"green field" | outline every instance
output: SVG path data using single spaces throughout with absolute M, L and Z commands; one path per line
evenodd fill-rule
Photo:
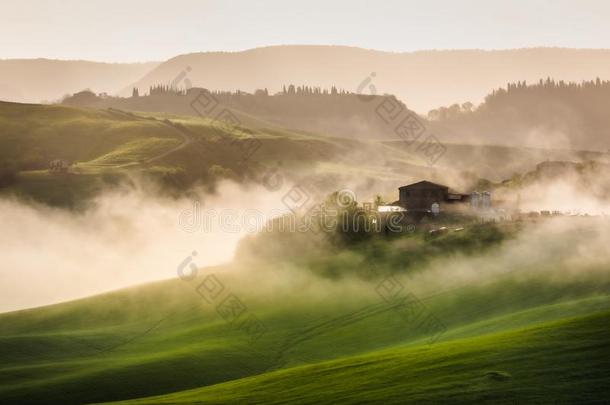
M 181 139 L 179 134 L 170 132 L 162 122 L 125 115 L 113 111 L 87 110 L 52 105 L 46 106 L 1 102 L 0 107 L 0 126 L 2 130 L 0 138 L 0 162 L 16 164 L 19 169 L 47 169 L 49 160 L 58 159 L 82 163 L 96 159 L 134 141 L 151 138 L 164 141 Z
M 445 144 L 446 152 L 432 167 L 416 144 L 411 145 L 398 141 L 374 141 L 334 137 L 328 134 L 314 134 L 278 126 L 252 116 L 243 122 L 257 122 L 255 127 L 227 125 L 213 119 L 158 113 L 129 112 L 112 109 L 100 110 L 51 105 L 41 105 L 0 102 L 0 192 L 57 206 L 75 207 L 92 198 L 109 186 L 134 176 L 152 179 L 171 192 L 183 192 L 196 185 L 211 187 L 219 180 L 229 179 L 241 182 L 262 181 L 270 170 L 280 170 L 285 182 L 300 182 L 304 177 L 314 181 L 326 192 L 360 184 L 358 192 L 368 199 L 377 193 L 393 199 L 396 187 L 423 178 L 449 183 L 460 191 L 475 186 L 482 177 L 496 182 L 533 169 L 539 161 L 574 159 L 581 161 L 592 159 L 607 161 L 607 154 L 478 145 Z M 48 173 L 49 162 L 60 158 L 72 164 L 68 173 Z M 457 176 L 463 180 L 453 184 Z
M 272 232 L 241 240 L 234 263 L 200 270 L 195 280 L 170 279 L 49 306 L 0 314 L 0 404 L 79 404 L 124 401 L 131 403 L 474 403 L 604 403 L 608 394 L 610 291 L 603 236 L 598 220 L 581 218 L 583 231 L 572 224 L 537 237 L 535 223 L 482 224 L 477 220 L 448 215 L 399 235 L 346 235 L 314 239 L 311 234 Z M 209 186 L 226 177 L 237 182 L 259 181 L 264 167 L 277 165 L 290 181 L 314 177 L 322 193 L 342 188 L 356 178 L 366 192 L 395 194 L 395 187 L 415 178 L 441 176 L 446 172 L 461 173 L 473 156 L 482 155 L 480 169 L 505 156 L 521 168 L 538 162 L 538 150 L 449 144 L 446 159 L 432 169 L 404 145 L 331 137 L 274 127 L 220 127 L 209 119 L 171 115 L 6 103 L 0 103 L 0 162 L 17 176 L 2 186 L 2 194 L 56 206 L 84 208 L 98 194 L 116 185 L 152 179 L 162 186 L 148 191 L 151 199 L 169 191 L 181 196 L 197 185 Z M 217 297 L 204 295 L 201 284 L 213 274 L 224 287 Z M 68 173 L 50 173 L 45 165 L 55 158 L 74 162 Z M 466 228 L 433 237 L 427 232 L 428 227 Z M 254 139 L 261 144 L 245 165 L 242 156 Z M 386 288 L 396 280 L 403 295 L 388 297 Z M 241 303 L 237 316 L 220 303 Z
M 425 277 L 428 260 L 447 260 L 459 251 L 475 260 L 485 254 L 492 255 L 506 243 L 489 237 L 490 231 L 473 230 L 430 240 L 418 233 L 395 239 L 382 256 L 372 240 L 328 254 L 321 252 L 300 259 L 294 273 L 285 274 L 290 259 L 239 260 L 232 265 L 203 269 L 196 280 L 168 280 L 61 304 L 0 315 L 0 397 L 4 403 L 94 403 L 143 398 L 139 403 L 398 402 L 406 397 L 413 401 L 458 402 L 483 401 L 513 403 L 593 403 L 604 396 L 609 357 L 607 320 L 610 316 L 610 279 L 585 273 L 575 279 L 557 281 L 557 263 L 546 263 L 547 269 L 516 268 L 492 277 L 459 283 L 450 279 L 433 289 L 422 288 L 417 277 Z M 233 293 L 246 308 L 242 318 L 223 317 L 217 310 L 221 301 Z M 379 292 L 390 274 L 402 284 L 409 300 L 391 299 Z M 225 286 L 217 301 L 196 290 L 211 273 Z M 356 268 L 366 265 L 354 255 L 378 257 L 379 274 L 362 278 Z M 264 325 L 262 334 L 253 336 L 241 322 L 252 314 Z M 393 264 L 402 253 L 427 256 L 404 267 Z M 322 271 L 331 267 L 344 269 L 342 276 Z M 305 280 L 294 284 L 278 283 L 285 277 Z M 443 324 L 430 326 L 432 318 Z
M 601 295 L 517 310 L 493 304 L 493 298 L 503 287 L 487 288 L 487 295 L 472 303 L 465 299 L 460 308 L 440 307 L 439 319 L 452 321 L 437 343 L 431 344 L 414 323 L 408 322 L 387 305 L 368 298 L 357 303 L 352 296 L 333 302 L 274 306 L 260 304 L 247 307 L 263 320 L 268 331 L 256 344 L 249 343 L 243 332 L 227 324 L 188 286 L 167 282 L 157 285 L 53 307 L 4 315 L 2 319 L 2 341 L 1 397 L 8 403 L 76 403 L 99 402 L 171 393 L 203 386 L 209 387 L 153 400 L 146 399 L 142 403 L 248 402 L 319 401 L 394 401 L 404 396 L 420 400 L 459 399 L 463 401 L 504 398 L 508 401 L 543 400 L 547 395 L 550 402 L 600 398 L 593 387 L 603 386 L 609 365 L 607 325 L 610 297 Z M 174 303 L 177 291 L 186 298 Z M 523 297 L 534 292 L 527 288 L 520 292 Z M 279 367 L 284 371 L 264 373 Z M 480 309 L 486 303 L 494 308 Z M 339 359 L 329 364 L 323 360 Z
M 608 347 L 610 311 L 595 315 L 545 323 L 533 327 L 444 343 L 429 347 L 417 347 L 385 350 L 365 355 L 289 369 L 168 395 L 115 403 L 126 404 L 270 403 L 447 403 L 604 403 L 610 391 L 607 382 L 607 371 L 610 366 Z
M 280 161 L 288 174 L 294 168 L 312 168 L 317 162 L 333 160 L 335 155 L 346 152 L 354 146 L 351 142 L 278 128 L 269 123 L 269 128 L 257 130 L 227 125 L 207 118 L 177 116 L 163 113 L 135 113 L 116 110 L 94 110 L 52 105 L 48 106 L 0 102 L 0 180 L 7 173 L 12 173 L 11 181 L 0 181 L 0 191 L 53 205 L 75 206 L 129 175 L 134 175 L 160 181 L 162 185 L 181 192 L 197 184 L 212 185 L 215 181 L 227 178 L 238 181 L 249 181 L 263 176 L 267 166 L 276 166 Z M 52 173 L 48 171 L 49 162 L 57 159 L 72 163 L 67 173 Z

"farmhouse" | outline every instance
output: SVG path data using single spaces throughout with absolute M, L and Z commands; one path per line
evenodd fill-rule
M 411 212 L 430 212 L 434 203 L 440 206 L 460 202 L 468 202 L 470 196 L 467 194 L 456 193 L 450 190 L 449 187 L 428 181 L 422 181 L 399 187 L 399 200 L 392 204 L 406 209 Z
M 59 159 L 56 159 L 49 162 L 49 172 L 56 173 L 64 173 L 68 171 L 70 164 L 67 162 L 63 160 Z

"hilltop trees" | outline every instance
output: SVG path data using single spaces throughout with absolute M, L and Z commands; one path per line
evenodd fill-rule
M 441 107 L 429 111 L 428 116 L 429 120 L 454 120 L 474 112 L 497 112 L 503 109 L 510 108 L 524 111 L 531 107 L 544 104 L 551 101 L 569 104 L 591 111 L 596 111 L 610 100 L 610 81 L 604 81 L 599 78 L 579 83 L 574 82 L 556 81 L 548 77 L 544 79 L 540 79 L 537 83 L 528 85 L 525 81 L 518 81 L 514 83 L 508 83 L 506 87 L 493 90 L 490 94 L 486 96 L 483 103 L 476 109 L 472 103 L 466 102 L 461 105 L 455 104 L 449 107 Z
M 337 96 L 338 95 L 349 95 L 356 94 L 333 86 L 329 89 L 324 88 L 317 86 L 287 84 L 282 86 L 282 90 L 274 95 L 277 96 L 306 96 L 329 95 Z M 256 89 L 252 95 L 241 90 L 229 91 L 219 91 L 211 90 L 210 93 L 216 96 L 223 97 L 256 96 L 254 97 L 267 97 L 271 96 L 267 88 Z M 148 95 L 186 95 L 187 91 L 173 87 L 166 84 L 158 84 L 149 87 Z M 140 96 L 137 88 L 134 88 L 132 92 L 132 97 Z
M 74 105 L 86 105 L 93 102 L 97 101 L 98 97 L 94 92 L 89 89 L 85 89 L 70 96 L 65 97 L 62 101 L 63 104 Z
M 257 89 L 251 94 L 238 89 L 234 91 L 225 91 L 209 90 L 211 94 L 221 97 L 228 97 L 251 96 L 259 97 L 280 96 L 306 96 L 329 95 L 337 96 L 338 95 L 353 95 L 354 93 L 333 86 L 329 89 L 316 86 L 288 84 L 282 86 L 282 90 L 272 95 L 267 88 Z M 156 84 L 149 87 L 148 95 L 187 95 L 188 90 L 177 88 L 167 84 Z M 140 97 L 139 89 L 134 87 L 132 90 L 132 97 Z
M 466 102 L 461 105 L 456 103 L 448 107 L 441 107 L 437 109 L 430 110 L 428 114 L 428 119 L 434 121 L 445 120 L 449 120 L 458 118 L 461 114 L 466 113 L 472 112 L 473 104 L 469 102 Z
M 170 85 L 162 84 L 157 85 L 149 87 L 149 95 L 181 95 L 179 96 L 186 95 L 187 91 L 183 89 L 179 89 Z
M 296 95 L 300 96 L 323 95 L 341 95 L 354 94 L 343 89 L 339 90 L 336 86 L 331 86 L 330 90 L 319 87 L 309 86 L 305 85 L 299 86 L 295 86 L 294 84 L 290 84 L 287 88 L 284 84 L 283 89 L 278 95 Z
M 556 81 L 548 77 L 546 80 L 540 79 L 537 84 L 527 85 L 525 81 L 514 83 L 508 83 L 506 89 L 502 88 L 495 90 L 485 98 L 484 108 L 494 109 L 505 105 L 509 103 L 522 102 L 533 102 L 546 100 L 552 98 L 566 102 L 585 105 L 589 108 L 594 108 L 604 105 L 610 98 L 610 81 L 603 81 L 599 78 L 592 80 L 579 83 L 574 82 Z
M 606 150 L 610 145 L 608 134 L 610 129 L 610 116 L 607 112 L 607 107 L 610 103 L 610 81 L 598 78 L 580 83 L 557 80 L 548 77 L 531 84 L 521 81 L 509 83 L 505 87 L 496 89 L 486 96 L 483 103 L 475 109 L 470 103 L 438 108 L 429 112 L 428 117 L 431 121 L 442 121 L 453 133 L 462 132 L 471 138 L 484 137 L 486 142 L 517 143 L 533 146 L 556 144 L 564 147 L 589 148 Z

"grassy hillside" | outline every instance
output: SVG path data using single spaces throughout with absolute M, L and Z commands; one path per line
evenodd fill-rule
M 536 335 L 544 341 L 537 345 L 518 344 L 519 355 L 510 361 L 504 359 L 514 348 L 502 346 L 515 337 L 531 344 L 530 336 L 517 334 L 479 339 L 481 334 L 536 325 L 540 322 L 610 309 L 610 299 L 606 296 L 543 306 L 487 319 L 470 326 L 452 326 L 440 342 L 430 346 L 425 338 L 391 310 L 378 303 L 298 305 L 282 310 L 259 306 L 249 306 L 265 323 L 271 333 L 254 345 L 248 342 L 243 333 L 230 327 L 191 291 L 185 291 L 182 304 L 159 304 L 164 296 L 135 295 L 133 301 L 126 299 L 127 294 L 101 297 L 89 302 L 72 303 L 70 310 L 56 308 L 2 317 L 3 334 L 0 338 L 3 358 L 1 396 L 8 403 L 80 403 L 108 401 L 162 394 L 235 380 L 227 389 L 221 385 L 190 398 L 217 403 L 245 397 L 251 401 L 293 400 L 315 385 L 288 388 L 297 381 L 317 378 L 319 400 L 345 397 L 345 390 L 355 388 L 361 382 L 348 372 L 355 367 L 362 378 L 377 381 L 375 374 L 382 370 L 392 376 L 393 370 L 385 370 L 383 357 L 396 357 L 396 367 L 410 371 L 405 375 L 396 375 L 400 382 L 437 368 L 433 379 L 420 381 L 416 386 L 399 384 L 395 379 L 387 388 L 401 395 L 421 393 L 423 399 L 427 390 L 430 399 L 437 399 L 478 381 L 494 385 L 494 376 L 487 376 L 486 372 L 499 371 L 513 375 L 518 382 L 507 385 L 516 390 L 530 377 L 519 370 L 542 374 L 545 368 L 555 368 L 571 376 L 575 391 L 570 395 L 582 395 L 583 387 L 599 383 L 582 374 L 587 364 L 600 380 L 608 369 L 608 363 L 597 363 L 607 351 L 606 316 L 588 330 L 579 327 L 574 329 L 582 334 L 562 341 L 548 324 Z M 364 359 L 356 359 L 311 369 L 295 369 L 294 374 L 271 374 L 253 382 L 239 378 L 260 374 L 278 367 L 289 368 L 395 346 L 400 346 Z M 539 380 L 531 380 L 530 390 L 541 381 L 553 381 L 557 376 L 553 373 Z M 323 370 L 343 369 L 348 374 L 327 375 Z M 471 314 L 476 308 L 468 304 L 459 309 Z M 537 351 L 544 345 L 554 347 L 544 355 Z M 457 363 L 448 368 L 440 367 L 445 362 L 451 363 L 454 355 Z M 495 351 L 496 359 L 477 356 Z M 567 393 L 561 392 L 551 398 L 562 399 Z M 539 384 L 538 394 L 549 388 Z M 597 352 L 586 352 L 593 343 Z M 382 400 L 394 398 L 377 393 Z M 414 353 L 409 359 L 401 358 L 407 353 Z M 167 402 L 183 400 L 181 395 Z M 474 393 L 470 399 L 482 398 Z M 581 362 L 574 365 L 574 356 Z M 588 335 L 594 342 L 584 340 Z M 335 390 L 334 398 L 328 390 Z M 404 344 L 414 349 L 403 349 Z M 437 386 L 444 377 L 445 383 Z
M 239 113 L 244 125 L 238 126 L 223 125 L 214 119 L 158 113 L 136 113 L 110 109 L 100 110 L 68 107 L 7 103 L 0 103 L 0 190 L 5 194 L 15 194 L 54 205 L 75 206 L 112 184 L 116 184 L 127 173 L 149 176 L 158 180 L 170 190 L 183 191 L 198 183 L 213 185 L 218 179 L 229 178 L 239 181 L 261 181 L 269 169 L 279 169 L 285 182 L 298 182 L 311 175 L 325 192 L 348 187 L 357 192 L 361 200 L 371 198 L 376 193 L 387 194 L 388 199 L 394 198 L 396 187 L 425 178 L 466 191 L 482 177 L 498 182 L 515 174 L 531 170 L 542 160 L 570 160 L 580 162 L 592 159 L 608 162 L 607 154 L 523 148 L 445 144 L 445 152 L 432 167 L 417 143 L 410 145 L 400 141 L 386 142 L 347 139 L 282 128 L 253 116 Z M 49 161 L 61 159 L 74 163 L 67 174 L 48 173 Z
M 261 145 L 251 162 L 281 160 L 287 163 L 313 162 L 319 159 L 328 159 L 345 146 L 313 135 L 306 135 L 279 129 L 255 132 L 246 128 L 223 126 L 209 119 L 182 117 L 165 114 L 148 115 L 111 110 L 80 109 L 71 107 L 0 103 L 0 187 L 4 193 L 13 193 L 55 205 L 72 205 L 90 197 L 128 172 L 134 172 L 161 180 L 163 184 L 184 190 L 195 182 L 213 183 L 219 176 L 244 180 L 247 175 L 255 176 L 260 169 L 242 164 L 254 137 Z M 72 163 L 67 173 L 48 173 L 49 163 L 57 158 Z
M 156 90 L 153 94 L 127 98 L 117 97 L 99 97 L 90 92 L 81 92 L 65 99 L 62 104 L 75 106 L 105 109 L 110 108 L 133 111 L 162 112 L 184 115 L 214 117 L 224 109 L 229 109 L 239 120 L 242 124 L 252 128 L 266 128 L 271 123 L 277 126 L 333 136 L 338 136 L 353 139 L 372 139 L 376 140 L 399 139 L 399 135 L 395 131 L 396 125 L 407 116 L 417 117 L 417 114 L 409 110 L 399 99 L 373 96 L 367 100 L 352 92 L 338 92 L 334 89 L 304 88 L 298 85 L 298 89 L 272 95 L 266 93 L 224 92 L 211 93 L 201 88 L 192 88 L 187 91 L 170 89 Z M 390 109 L 394 107 L 402 113 L 394 118 L 397 122 L 391 123 L 383 109 Z M 419 117 L 420 125 L 426 126 L 425 118 Z
M 442 287 L 423 291 L 412 279 L 413 269 L 393 268 L 392 262 L 403 254 L 442 258 L 449 253 L 438 247 L 463 242 L 446 240 L 434 246 L 415 243 L 426 238 L 417 234 L 387 246 L 396 256 L 379 255 L 377 266 L 399 278 L 407 291 L 413 292 L 425 310 L 443 323 L 442 333 L 425 327 L 400 300 L 388 300 L 378 293 L 382 278 L 356 279 L 351 276 L 362 263 L 347 249 L 328 256 L 310 253 L 317 267 L 343 269 L 343 275 L 330 278 L 314 276 L 310 264 L 293 261 L 293 274 L 285 262 L 266 260 L 200 270 L 199 278 L 191 281 L 169 280 L 66 303 L 0 315 L 0 397 L 3 403 L 59 403 L 70 404 L 113 401 L 160 395 L 209 386 L 201 392 L 178 394 L 166 401 L 232 402 L 247 398 L 247 402 L 292 400 L 299 395 L 310 402 L 323 398 L 354 398 L 347 390 L 362 387 L 363 401 L 374 396 L 391 401 L 410 392 L 418 398 L 438 399 L 445 393 L 471 392 L 463 400 L 494 398 L 504 393 L 515 400 L 536 398 L 546 388 L 534 385 L 548 381 L 559 383 L 555 373 L 565 372 L 565 383 L 551 399 L 559 401 L 588 392 L 590 384 L 597 384 L 607 366 L 605 358 L 607 332 L 601 331 L 608 316 L 586 317 L 610 311 L 610 280 L 583 275 L 572 280 L 549 279 L 544 270 L 553 271 L 556 263 L 548 263 L 548 269 L 520 267 L 511 272 L 462 284 L 448 278 Z M 255 340 L 240 327 L 243 318 L 229 323 L 217 310 L 219 302 L 196 290 L 205 277 L 213 273 L 225 287 L 219 301 L 233 293 L 264 325 L 265 332 Z M 478 255 L 482 249 L 498 249 L 494 242 L 489 240 L 469 254 Z M 547 323 L 569 318 L 582 318 L 579 324 Z M 285 278 L 296 280 L 293 287 L 279 281 Z M 592 369 L 588 376 L 581 369 L 587 363 Z M 524 389 L 523 379 L 534 381 Z M 332 359 L 340 362 L 315 365 Z M 317 385 L 320 391 L 305 393 Z M 374 382 L 378 391 L 366 387 Z M 387 377 L 387 383 L 377 382 Z
M 0 169 L 2 176 L 1 191 L 9 194 L 13 193 L 26 198 L 31 198 L 54 205 L 75 205 L 103 189 L 120 177 L 120 169 L 129 165 L 143 170 L 141 163 L 185 144 L 185 136 L 164 122 L 152 118 L 123 114 L 119 112 L 26 104 L 0 103 Z M 68 173 L 49 173 L 49 163 L 58 158 L 72 164 Z
M 72 108 L 60 106 L 48 106 L 28 104 L 0 103 L 0 162 L 13 164 L 20 170 L 47 169 L 50 160 L 61 159 L 71 162 L 88 162 L 115 151 L 119 148 L 130 146 L 132 142 L 145 140 L 149 142 L 154 139 L 160 142 L 179 141 L 181 137 L 161 122 L 117 113 L 109 111 Z
M 345 359 L 290 369 L 169 395 L 119 403 L 126 404 L 260 403 L 417 403 L 422 402 L 445 403 L 603 403 L 610 393 L 607 382 L 607 371 L 610 366 L 608 354 L 610 331 L 606 326 L 610 318 L 610 311 L 599 314 L 545 323 L 538 326 L 439 344 L 432 347 L 418 347 L 387 350 Z

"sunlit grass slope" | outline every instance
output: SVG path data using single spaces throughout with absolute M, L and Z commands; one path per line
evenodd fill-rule
M 181 191 L 195 184 L 214 185 L 217 180 L 230 179 L 240 182 L 261 181 L 269 169 L 279 170 L 287 182 L 298 182 L 307 176 L 314 178 L 320 188 L 329 191 L 350 186 L 355 178 L 360 182 L 370 181 L 371 186 L 364 198 L 369 198 L 376 193 L 384 193 L 406 183 L 424 178 L 442 182 L 460 175 L 473 181 L 481 177 L 498 181 L 531 169 L 542 160 L 563 159 L 607 158 L 601 155 L 592 156 L 565 151 L 473 145 L 444 145 L 446 152 L 434 164 L 435 169 L 431 172 L 431 163 L 416 144 L 397 141 L 389 142 L 334 137 L 330 134 L 317 134 L 283 128 L 255 117 L 243 121 L 242 125 L 232 126 L 215 119 L 159 113 L 130 112 L 111 109 L 99 110 L 53 105 L 41 105 L 0 102 L 0 188 L 3 193 L 13 193 L 53 205 L 74 206 L 104 189 L 110 182 L 99 182 L 101 176 L 116 177 L 134 172 L 160 180 L 162 185 Z M 60 159 L 73 163 L 69 174 L 48 174 L 49 161 Z M 7 171 L 16 175 L 4 176 Z M 85 179 L 76 177 L 94 175 Z
M 0 102 L 0 159 L 3 163 L 12 162 L 21 170 L 34 169 L 46 169 L 50 160 L 61 159 L 71 162 L 86 162 L 115 151 L 135 141 L 146 139 L 181 140 L 180 134 L 171 130 L 161 122 L 121 114 L 111 111 L 82 109 L 53 105 L 40 105 Z
M 190 281 L 165 281 L 62 304 L 0 315 L 0 403 L 54 403 L 71 404 L 122 400 L 172 393 L 263 374 L 273 370 L 284 369 L 383 350 L 389 351 L 349 363 L 333 363 L 309 369 L 296 369 L 288 374 L 274 374 L 262 380 L 244 380 L 244 390 L 237 389 L 235 398 L 225 392 L 222 385 L 201 393 L 204 402 L 237 401 L 244 396 L 264 402 L 301 395 L 314 401 L 330 394 L 335 386 L 337 401 L 349 389 L 363 388 L 363 399 L 370 399 L 368 379 L 387 391 L 385 399 L 393 400 L 402 396 L 415 377 L 430 373 L 430 379 L 421 380 L 414 392 L 438 399 L 442 390 L 473 389 L 473 381 L 493 388 L 497 382 L 494 375 L 486 376 L 487 372 L 500 371 L 510 373 L 514 379 L 498 387 L 519 387 L 522 381 L 511 353 L 519 350 L 519 359 L 529 356 L 534 363 L 524 365 L 552 369 L 564 363 L 560 355 L 580 356 L 594 368 L 608 365 L 588 361 L 587 347 L 578 346 L 587 340 L 575 335 L 572 342 L 559 332 L 552 357 L 536 357 L 540 349 L 535 344 L 527 354 L 525 346 L 511 347 L 505 337 L 479 339 L 481 335 L 517 330 L 571 317 L 582 317 L 610 310 L 609 287 L 598 282 L 547 286 L 543 280 L 515 282 L 499 279 L 494 283 L 449 288 L 434 295 L 418 297 L 447 328 L 435 344 L 430 344 L 430 333 L 399 314 L 393 303 L 388 303 L 375 294 L 376 281 L 359 294 L 340 293 L 341 289 L 330 289 L 327 295 L 273 292 L 254 294 L 222 268 L 204 270 L 204 274 L 215 273 L 265 326 L 266 332 L 254 342 L 239 327 L 224 320 L 195 290 L 201 279 Z M 498 360 L 490 362 L 476 353 L 479 345 L 483 354 L 496 349 L 506 351 L 507 365 Z M 394 364 L 388 369 L 405 368 L 394 377 L 405 383 L 382 382 L 388 364 Z M 582 392 L 585 383 L 579 369 L 566 369 L 575 379 L 570 383 Z M 534 333 L 541 338 L 548 332 L 548 339 L 554 341 L 557 324 L 546 326 Z M 606 349 L 602 344 L 608 335 L 601 331 L 595 357 L 601 359 Z M 319 376 L 319 394 L 301 392 L 315 386 L 315 376 Z M 597 323 L 591 323 L 590 337 L 599 332 Z M 520 339 L 530 335 L 519 332 L 513 336 Z M 450 362 L 450 367 L 440 367 L 444 361 Z
M 275 403 L 499 403 L 505 404 L 526 403 L 605 403 L 610 393 L 608 371 L 610 367 L 610 330 L 607 326 L 610 319 L 610 311 L 599 314 L 544 323 L 533 327 L 425 346 L 385 350 L 365 355 L 284 370 L 169 395 L 124 402 L 130 404 Z
M 315 162 L 332 160 L 336 154 L 345 153 L 353 146 L 349 140 L 338 141 L 325 137 L 272 127 L 267 130 L 252 130 L 245 127 L 228 125 L 208 118 L 184 117 L 161 113 L 156 114 L 105 110 L 84 109 L 53 105 L 40 105 L 0 102 L 0 190 L 54 205 L 72 206 L 94 195 L 108 185 L 106 180 L 133 172 L 162 180 L 162 184 L 182 191 L 197 182 L 208 185 L 225 178 L 246 182 L 260 176 L 264 170 L 258 163 L 275 166 L 280 162 L 288 173 L 291 166 L 311 167 Z M 73 164 L 67 173 L 48 173 L 49 163 L 57 158 Z

